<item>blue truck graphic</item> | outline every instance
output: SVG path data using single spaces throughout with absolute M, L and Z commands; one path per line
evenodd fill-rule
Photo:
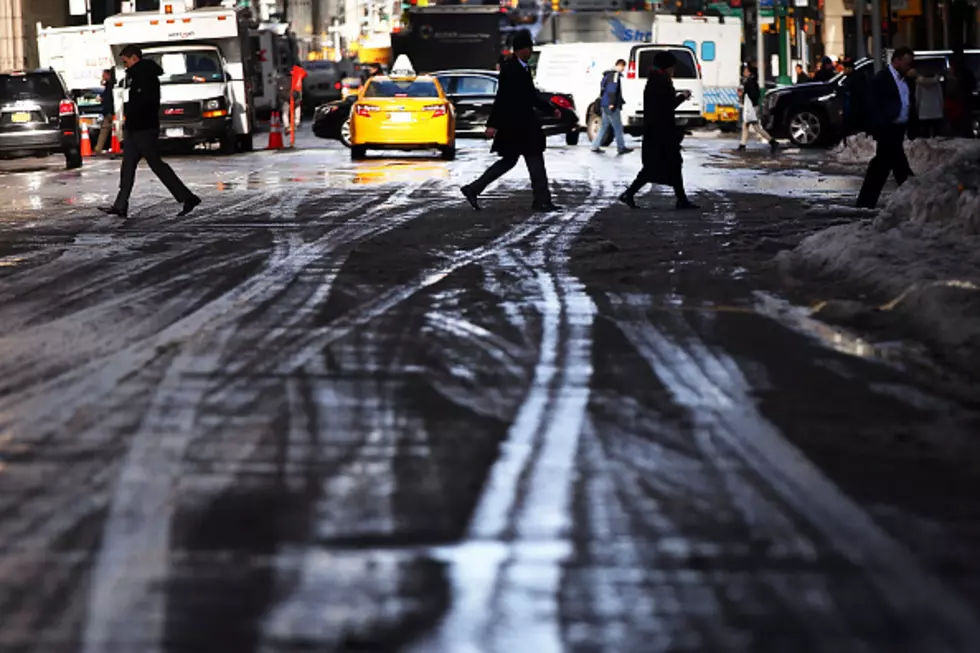
M 652 30 L 646 31 L 629 28 L 620 20 L 616 18 L 612 18 L 608 20 L 610 27 L 610 31 L 617 40 L 628 42 L 648 42 L 652 41 Z

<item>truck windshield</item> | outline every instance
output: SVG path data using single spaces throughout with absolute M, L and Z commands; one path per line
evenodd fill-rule
M 0 100 L 13 100 L 40 99 L 44 100 L 59 99 L 63 96 L 64 92 L 55 74 L 51 73 L 34 73 L 19 75 L 0 75 Z
M 165 52 L 147 53 L 147 57 L 159 65 L 164 71 L 160 78 L 161 84 L 174 84 L 203 83 L 220 81 L 224 80 L 221 61 L 216 51 L 203 50 L 201 51 Z
M 416 98 L 432 98 L 439 97 L 438 91 L 433 81 L 391 80 L 373 80 L 365 91 L 365 97 L 386 98 L 399 98 L 403 97 Z

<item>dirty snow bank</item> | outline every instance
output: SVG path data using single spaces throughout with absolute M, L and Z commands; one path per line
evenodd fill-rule
M 968 151 L 977 146 L 977 140 L 958 138 L 929 138 L 905 142 L 905 150 L 913 172 L 918 175 L 923 174 L 937 166 L 949 163 L 952 158 L 961 152 Z M 862 134 L 849 138 L 835 147 L 831 152 L 835 161 L 842 164 L 865 165 L 873 158 L 875 151 L 875 141 L 869 136 Z
M 840 282 L 840 293 L 856 288 L 869 293 L 878 305 L 856 304 L 852 301 L 830 301 L 815 313 L 824 319 L 856 325 L 877 324 L 920 338 L 959 365 L 976 373 L 980 362 L 980 143 L 948 141 L 952 146 L 945 150 L 945 166 L 934 163 L 891 196 L 882 212 L 873 220 L 864 220 L 828 228 L 805 239 L 793 250 L 778 254 L 777 263 L 790 280 L 807 279 Z M 923 149 L 918 161 L 920 166 L 932 156 Z

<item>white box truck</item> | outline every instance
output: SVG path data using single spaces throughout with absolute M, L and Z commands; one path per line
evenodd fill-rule
M 158 64 L 164 72 L 161 78 L 161 139 L 184 144 L 219 143 L 224 154 L 251 150 L 255 123 L 253 95 L 254 65 L 247 14 L 242 10 L 220 7 L 203 8 L 186 11 L 175 11 L 172 3 L 161 3 L 160 10 L 120 14 L 107 18 L 104 24 L 106 37 L 118 67 L 117 106 L 122 106 L 127 97 L 120 54 L 124 47 L 131 44 L 141 47 L 144 56 Z

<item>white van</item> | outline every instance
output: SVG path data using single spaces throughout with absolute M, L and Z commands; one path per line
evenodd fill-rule
M 666 50 L 674 54 L 678 61 L 675 70 L 674 85 L 678 91 L 689 90 L 692 96 L 676 109 L 677 124 L 687 126 L 696 126 L 705 124 L 703 115 L 704 91 L 699 62 L 694 51 L 684 45 L 640 44 L 618 41 L 613 42 L 549 44 L 538 46 L 535 61 L 535 80 L 538 85 L 557 92 L 569 93 L 573 96 L 580 123 L 585 124 L 590 140 L 596 136 L 601 122 L 601 111 L 598 103 L 603 72 L 613 68 L 618 58 L 627 61 L 627 69 L 623 82 L 624 106 L 622 116 L 625 129 L 630 134 L 642 133 L 643 117 L 643 90 L 656 53 Z M 613 134 L 606 136 L 611 141 Z

